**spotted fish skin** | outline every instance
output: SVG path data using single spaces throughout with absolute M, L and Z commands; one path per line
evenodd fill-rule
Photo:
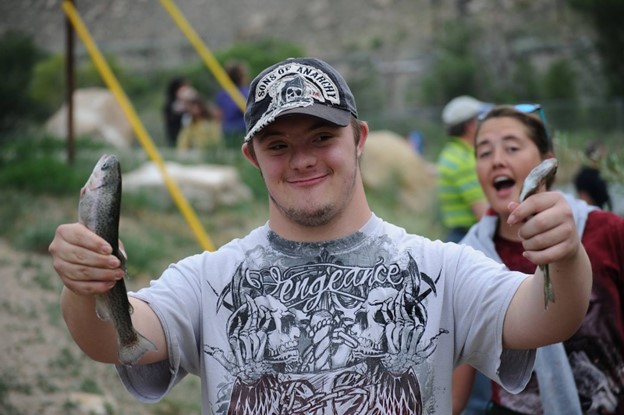
M 550 158 L 543 161 L 528 174 L 523 184 L 519 198 L 521 202 L 525 200 L 530 196 L 534 194 L 553 177 L 555 176 L 558 166 L 558 160 L 555 158 Z M 543 265 L 539 265 L 544 277 L 544 304 L 546 310 L 550 302 L 555 302 L 555 293 L 549 273 L 549 267 L 548 263 Z

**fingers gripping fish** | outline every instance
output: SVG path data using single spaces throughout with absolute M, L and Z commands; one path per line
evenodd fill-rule
M 530 172 L 524 181 L 519 198 L 521 202 L 525 200 L 530 196 L 534 194 L 556 174 L 558 163 L 557 158 L 550 158 L 543 161 Z M 555 295 L 549 273 L 549 264 L 539 265 L 539 267 L 542 271 L 544 280 L 544 302 L 545 308 L 548 308 L 548 304 L 555 301 Z
M 119 250 L 118 238 L 121 197 L 121 171 L 118 159 L 113 155 L 103 155 L 95 166 L 92 173 L 87 182 L 81 190 L 79 208 L 79 222 L 103 238 L 112 246 L 114 255 L 121 261 L 122 267 L 126 269 L 125 258 Z M 124 279 L 119 279 L 112 289 L 105 294 L 96 296 L 96 313 L 101 320 L 111 320 L 117 333 L 119 349 L 119 361 L 126 365 L 133 365 L 148 351 L 156 351 L 156 346 L 134 329 L 130 316 L 132 309 L 128 299 Z

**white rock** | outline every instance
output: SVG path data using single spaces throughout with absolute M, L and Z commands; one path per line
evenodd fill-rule
M 435 166 L 425 160 L 413 150 L 405 138 L 391 131 L 371 131 L 365 146 L 361 164 L 364 184 L 369 188 L 378 190 L 388 186 L 399 187 L 399 200 L 411 210 L 421 213 L 431 209 L 435 200 Z
M 165 162 L 165 166 L 169 176 L 178 186 L 189 202 L 198 210 L 207 211 L 213 210 L 216 206 L 231 205 L 243 201 L 251 200 L 252 191 L 240 180 L 237 170 L 231 166 L 205 164 L 201 165 L 185 165 L 173 162 Z M 123 175 L 123 190 L 129 192 L 136 192 L 147 189 L 153 196 L 154 189 L 160 189 L 159 199 L 171 202 L 164 181 L 161 171 L 153 162 L 149 162 L 133 171 Z
M 74 114 L 74 133 L 76 137 L 85 136 L 91 136 L 102 139 L 117 148 L 130 148 L 134 136 L 131 125 L 111 92 L 107 88 L 93 88 L 75 89 L 73 98 Z M 67 127 L 67 108 L 65 104 L 47 121 L 45 128 L 48 133 L 64 138 L 68 136 Z

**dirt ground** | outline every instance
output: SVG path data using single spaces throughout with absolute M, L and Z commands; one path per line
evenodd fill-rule
M 29 253 L 17 251 L 5 240 L 0 239 L 0 275 L 2 279 L 2 288 L 0 292 L 0 348 L 0 413 L 7 415 L 32 415 L 84 414 L 103 415 L 121 414 L 130 415 L 200 413 L 191 408 L 199 408 L 198 380 L 191 378 L 186 386 L 178 385 L 179 401 L 186 404 L 176 403 L 176 397 L 159 404 L 144 404 L 137 401 L 128 394 L 120 383 L 112 366 L 94 362 L 87 358 L 73 342 L 62 319 L 59 304 L 59 296 L 62 284 L 53 270 L 50 255 Z

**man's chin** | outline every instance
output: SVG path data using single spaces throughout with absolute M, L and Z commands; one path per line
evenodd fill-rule
M 290 209 L 283 211 L 290 220 L 301 226 L 310 227 L 317 227 L 329 224 L 335 215 L 333 209 L 327 207 L 311 209 L 309 207 L 304 209 Z

